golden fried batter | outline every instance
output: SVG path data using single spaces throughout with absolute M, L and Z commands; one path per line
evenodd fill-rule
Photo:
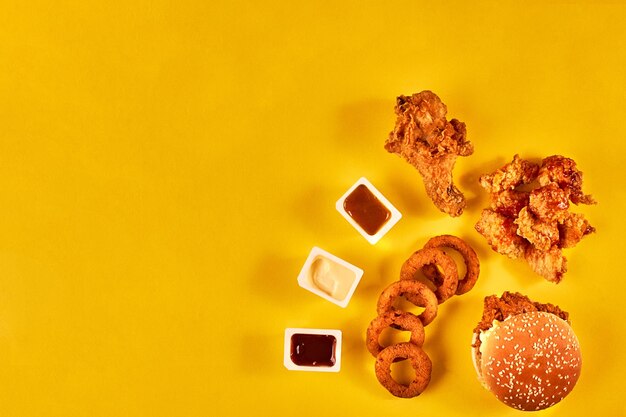
M 490 201 L 491 209 L 508 218 L 515 218 L 521 209 L 529 204 L 530 193 L 508 189 L 497 193 L 492 193 Z
M 565 272 L 567 271 L 567 259 L 563 256 L 562 251 L 557 245 L 553 246 L 548 250 L 544 251 L 530 245 L 528 245 L 525 255 L 525 258 L 531 268 L 538 274 L 550 281 L 556 283 L 561 281 Z
M 527 240 L 536 248 L 543 251 L 548 251 L 551 247 L 559 242 L 559 230 L 556 222 L 543 221 L 529 211 L 526 206 L 519 211 L 517 219 L 513 222 L 518 226 L 517 230 L 517 234 Z
M 569 248 L 573 247 L 586 235 L 595 232 L 595 228 L 591 226 L 589 222 L 585 219 L 583 215 L 578 213 L 568 213 L 567 217 L 563 220 L 562 224 L 559 224 L 560 236 L 560 247 L 565 248 Z
M 493 172 L 480 177 L 480 185 L 491 193 L 490 200 L 490 208 L 483 210 L 481 217 L 475 226 L 476 230 L 485 237 L 492 249 L 511 258 L 523 257 L 534 271 L 550 281 L 559 283 L 567 269 L 567 262 L 561 249 L 573 247 L 585 236 L 596 231 L 582 215 L 569 212 L 570 203 L 595 204 L 594 198 L 582 192 L 582 172 L 577 170 L 575 162 L 571 159 L 558 155 L 545 158 L 540 165 L 522 159 L 516 154 L 511 162 Z
M 491 193 L 499 193 L 508 190 L 512 190 L 521 185 L 529 184 L 536 178 L 539 166 L 531 162 L 521 159 L 519 155 L 515 155 L 513 161 L 505 165 L 492 173 L 481 176 L 479 180 L 481 186 Z
M 475 229 L 486 238 L 488 243 L 494 251 L 514 259 L 524 256 L 526 247 L 529 243 L 517 234 L 517 228 L 514 223 L 514 219 L 506 216 L 496 211 L 489 209 L 484 209 L 478 222 L 475 226 Z
M 454 217 L 461 215 L 466 203 L 463 194 L 453 183 L 452 172 L 457 156 L 467 156 L 473 153 L 473 145 L 465 139 L 466 133 L 465 124 L 456 119 L 446 120 L 447 107 L 437 95 L 430 91 L 424 91 L 410 96 L 398 96 L 395 108 L 397 117 L 394 129 L 390 134 L 385 144 L 385 149 L 402 157 L 417 169 L 423 178 L 427 194 L 440 210 Z
M 533 214 L 543 221 L 556 221 L 561 222 L 567 217 L 569 205 L 568 194 L 555 183 L 551 182 L 530 192 L 528 207 Z
M 539 171 L 537 179 L 542 187 L 552 182 L 556 183 L 562 189 L 566 192 L 568 198 L 575 204 L 595 204 L 595 200 L 589 195 L 585 195 L 582 191 L 582 173 L 576 167 L 576 163 L 571 159 L 558 155 L 556 155 L 545 158 Z

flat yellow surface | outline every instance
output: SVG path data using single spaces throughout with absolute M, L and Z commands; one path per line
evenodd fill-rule
M 618 1 L 447 2 L 393 1 L 254 2 L 250 1 L 0 1 L 0 408 L 0 416 L 278 416 L 387 415 L 504 416 L 521 414 L 498 403 L 476 380 L 468 347 L 486 295 L 512 290 L 568 309 L 583 349 L 584 369 L 576 389 L 564 402 L 540 415 L 625 415 L 624 391 L 626 328 L 624 324 L 624 213 L 626 5 Z M 534 275 L 526 265 L 492 252 L 473 226 L 487 201 L 476 178 L 510 160 L 516 152 L 528 159 L 560 154 L 574 158 L 585 175 L 584 190 L 594 195 L 599 205 L 574 209 L 585 214 L 598 231 L 567 252 L 570 268 L 560 286 Z M 437 320 L 427 328 L 425 349 L 434 365 L 432 383 L 421 396 L 407 401 L 392 397 L 377 383 L 363 337 L 381 290 L 397 278 L 401 263 L 430 237 L 444 232 L 462 236 L 475 247 L 483 265 L 480 280 L 472 291 L 441 306 Z M 426 197 L 418 172 L 382 147 L 393 125 L 395 96 L 425 89 L 436 91 L 448 106 L 449 115 L 465 122 L 476 153 L 457 162 L 454 177 L 468 198 L 468 209 L 455 220 L 437 211 Z M 375 247 L 367 243 L 335 210 L 334 203 L 359 176 L 367 176 L 403 214 L 402 220 Z M 349 306 L 344 310 L 298 287 L 295 279 L 310 249 L 317 245 L 366 270 Z M 286 327 L 334 328 L 343 330 L 343 364 L 338 374 L 287 371 L 283 366 L 283 334 Z

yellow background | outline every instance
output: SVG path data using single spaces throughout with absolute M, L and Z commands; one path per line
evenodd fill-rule
M 299 2 L 257 1 L 0 1 L 0 412 L 2 416 L 68 416 L 389 415 L 504 416 L 521 414 L 498 403 L 476 380 L 468 351 L 473 328 L 480 317 L 483 296 L 512 289 L 568 310 L 583 348 L 584 369 L 576 389 L 565 401 L 540 415 L 624 415 L 624 314 L 624 211 L 626 8 L 623 2 L 534 1 L 530 2 L 340 1 Z M 558 287 L 533 274 L 525 264 L 493 253 L 473 227 L 486 200 L 476 178 L 510 160 L 515 152 L 528 159 L 560 154 L 574 158 L 585 175 L 584 190 L 599 200 L 598 206 L 578 207 L 598 230 L 566 253 L 570 270 Z M 377 384 L 363 334 L 374 313 L 378 293 L 397 277 L 402 261 L 434 234 L 458 234 L 477 248 L 483 271 L 474 290 L 441 306 L 437 320 L 427 329 L 425 350 L 433 360 L 433 380 L 424 395 L 410 400 L 395 399 Z M 434 90 L 448 106 L 449 115 L 465 122 L 476 153 L 457 162 L 454 177 L 468 198 L 468 209 L 456 220 L 438 212 L 426 197 L 417 171 L 382 147 L 393 125 L 395 96 L 425 89 Z M 405 216 L 375 247 L 368 244 L 334 209 L 335 202 L 359 176 L 367 176 Z M 315 244 L 366 270 L 349 306 L 344 310 L 300 288 L 295 281 L 300 268 Z M 344 333 L 342 370 L 337 374 L 286 371 L 282 364 L 285 327 L 340 328 Z

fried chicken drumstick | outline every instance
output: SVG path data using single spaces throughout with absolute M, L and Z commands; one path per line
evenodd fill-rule
M 457 156 L 467 156 L 473 154 L 473 146 L 466 138 L 466 129 L 464 123 L 456 119 L 446 120 L 447 107 L 437 95 L 430 91 L 424 91 L 410 96 L 398 96 L 395 108 L 397 117 L 394 130 L 390 133 L 385 145 L 385 149 L 402 157 L 417 169 L 422 176 L 427 193 L 435 205 L 442 211 L 454 217 L 458 216 L 463 212 L 466 202 L 462 193 L 453 183 L 452 172 Z

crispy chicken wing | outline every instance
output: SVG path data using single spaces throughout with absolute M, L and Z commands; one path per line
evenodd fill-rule
M 466 133 L 465 124 L 455 119 L 448 121 L 446 118 L 447 108 L 437 95 L 430 91 L 424 91 L 410 96 L 398 96 L 395 111 L 397 117 L 395 126 L 385 143 L 385 149 L 402 157 L 417 169 L 423 178 L 427 194 L 440 210 L 454 217 L 461 215 L 466 203 L 463 194 L 453 183 L 452 172 L 457 156 L 467 156 L 473 153 L 473 145 L 465 139 Z

